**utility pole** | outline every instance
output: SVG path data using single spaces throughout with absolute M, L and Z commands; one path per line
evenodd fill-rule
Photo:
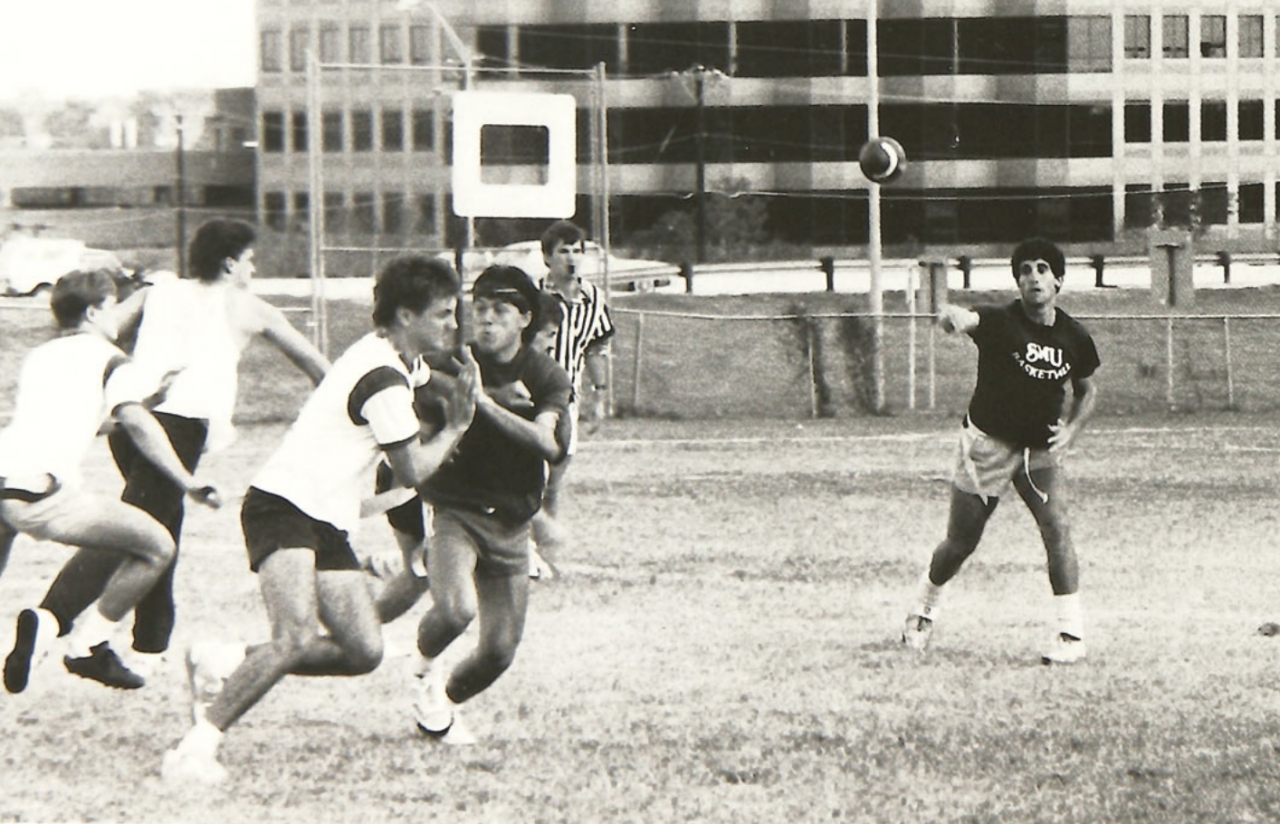
M 705 137 L 706 127 L 704 87 L 707 70 L 701 65 L 696 65 L 689 70 L 694 80 L 696 109 L 695 156 L 696 169 L 695 174 L 695 216 L 696 262 L 703 264 L 706 260 L 706 192 L 705 169 Z
M 175 204 L 176 208 L 176 254 L 179 278 L 186 278 L 185 241 L 185 207 L 184 141 L 183 118 L 181 114 L 176 114 L 176 147 L 175 154 L 176 176 Z

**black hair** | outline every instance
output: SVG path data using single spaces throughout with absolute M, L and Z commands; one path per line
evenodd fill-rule
M 1018 279 L 1020 266 L 1024 261 L 1041 259 L 1048 263 L 1056 279 L 1060 281 L 1065 277 L 1065 260 L 1063 252 L 1056 244 L 1049 240 L 1041 237 L 1033 237 L 1020 242 L 1015 248 L 1011 256 L 1011 268 L 1014 279 Z
M 540 243 L 544 258 L 549 257 L 558 245 L 568 243 L 575 246 L 585 240 L 585 234 L 584 230 L 569 220 L 560 220 L 551 224 L 542 234 Z
M 564 309 L 561 299 L 550 292 L 540 291 L 538 298 L 538 322 L 536 328 L 541 329 L 551 326 L 559 327 L 565 316 Z
M 388 327 L 394 324 L 397 309 L 406 308 L 418 315 L 432 303 L 439 299 L 457 296 L 461 291 L 460 279 L 455 269 L 444 260 L 418 255 L 412 255 L 394 259 L 380 271 L 374 286 L 374 303 L 372 317 L 375 326 Z
M 76 329 L 83 321 L 87 309 L 92 306 L 101 307 L 106 299 L 117 294 L 113 273 L 106 269 L 85 271 L 74 271 L 62 277 L 54 284 L 50 298 L 50 307 L 60 329 Z
M 255 242 L 256 232 L 251 225 L 242 221 L 226 219 L 213 219 L 202 224 L 188 245 L 188 262 L 192 273 L 197 279 L 207 282 L 215 281 L 224 274 L 223 264 L 228 258 L 237 259 Z

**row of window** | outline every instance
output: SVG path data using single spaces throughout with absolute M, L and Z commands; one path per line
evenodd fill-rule
M 1162 140 L 1166 143 L 1187 143 L 1192 139 L 1191 130 L 1190 104 L 1186 101 L 1167 101 L 1162 104 L 1163 126 Z M 1228 102 L 1221 100 L 1203 100 L 1200 105 L 1200 141 L 1205 142 L 1224 142 L 1228 140 Z M 1149 143 L 1153 140 L 1152 109 L 1150 101 L 1130 101 L 1125 104 L 1125 143 Z M 1265 108 L 1262 100 L 1239 100 L 1236 107 L 1238 139 L 1242 141 L 1260 141 L 1265 139 Z M 1280 135 L 1280 105 L 1276 106 L 1275 133 Z
M 348 234 L 369 235 L 377 233 L 396 235 L 432 236 L 437 232 L 435 194 L 416 194 L 394 191 L 357 191 L 349 193 L 338 191 L 326 191 L 323 199 L 326 234 Z M 267 226 L 278 231 L 307 227 L 310 217 L 310 196 L 308 191 L 283 192 L 274 190 L 263 193 L 263 218 Z
M 355 152 L 373 152 L 376 145 L 382 152 L 431 151 L 435 149 L 434 112 L 426 109 L 383 108 L 376 113 L 372 110 L 323 111 L 321 127 L 321 147 L 324 152 L 341 152 L 349 149 Z M 265 110 L 262 114 L 261 145 L 264 152 L 277 153 L 287 151 L 306 153 L 309 146 L 309 128 L 307 111 L 289 112 L 287 124 L 285 112 Z
M 373 40 L 374 30 L 366 24 L 351 24 L 344 30 L 336 23 L 322 23 L 316 33 L 318 56 L 321 63 L 341 63 L 370 64 L 374 63 Z M 399 24 L 384 24 L 377 28 L 377 62 L 386 65 L 405 64 L 426 66 L 431 60 L 430 27 L 422 25 L 403 26 Z M 263 29 L 260 33 L 260 70 L 266 74 L 283 71 L 284 41 L 285 33 L 278 29 Z M 291 72 L 305 72 L 308 52 L 313 46 L 311 28 L 304 27 L 288 30 L 288 67 Z
M 741 77 L 811 77 L 867 74 L 867 20 L 836 20 L 477 26 L 475 48 L 491 64 L 586 70 L 602 62 L 611 75 L 646 76 L 701 65 Z M 1107 72 L 1112 70 L 1112 17 L 1102 16 L 892 19 L 878 21 L 879 74 L 886 76 Z M 336 21 L 321 21 L 314 34 L 309 24 L 294 29 L 264 28 L 260 33 L 260 68 L 266 73 L 289 71 L 305 72 L 307 51 L 315 47 L 322 63 L 427 65 L 433 58 L 429 26 L 419 25 L 351 23 L 344 28 Z M 1142 15 L 1124 16 L 1123 53 L 1129 59 L 1151 58 L 1153 19 L 1160 28 L 1162 55 L 1168 59 L 1185 59 L 1191 55 L 1192 18 L 1188 14 Z M 1238 14 L 1234 54 L 1228 42 L 1228 15 L 1200 15 L 1197 48 L 1203 58 L 1264 58 L 1264 15 Z

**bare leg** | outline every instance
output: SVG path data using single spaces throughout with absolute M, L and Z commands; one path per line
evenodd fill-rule
M 1065 484 L 1061 482 L 1061 471 L 1056 467 L 1043 467 L 1031 471 L 1029 479 L 1026 473 L 1021 473 L 1015 478 L 1014 485 L 1036 520 L 1046 549 L 1049 578 L 1054 595 L 1075 594 L 1079 588 L 1079 567 L 1068 524 Z
M 523 634 L 528 602 L 529 580 L 526 575 L 518 574 L 501 577 L 476 577 L 475 584 L 479 605 L 480 630 L 477 647 L 454 671 L 446 687 L 446 694 L 453 703 L 462 703 L 483 691 L 510 667 Z
M 984 503 L 981 497 L 961 490 L 953 485 L 946 536 L 933 553 L 929 573 L 930 582 L 940 587 L 956 575 L 963 564 L 976 548 L 984 531 L 986 524 L 998 503 L 998 499 L 991 498 L 989 503 Z
M 418 640 L 419 651 L 428 658 L 437 658 L 459 636 L 463 633 L 477 613 L 477 596 L 473 577 L 476 561 L 475 549 L 470 540 L 458 535 L 451 534 L 446 537 L 438 535 L 428 558 L 428 570 L 433 598 L 431 608 L 419 623 Z

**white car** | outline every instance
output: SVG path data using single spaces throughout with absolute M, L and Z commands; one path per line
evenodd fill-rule
M 124 271 L 120 259 L 110 251 L 89 248 L 81 241 L 70 239 L 33 237 L 26 235 L 13 235 L 0 244 L 0 288 L 7 295 L 30 295 L 49 288 L 63 276 L 75 270 L 108 269 L 114 271 Z
M 646 291 L 656 286 L 665 285 L 680 272 L 678 267 L 661 261 L 623 258 L 607 254 L 609 283 L 613 290 L 632 291 Z M 546 275 L 547 267 L 543 258 L 540 241 L 531 240 L 511 244 L 495 251 L 492 256 L 492 263 L 519 267 L 537 281 Z M 597 242 L 585 241 L 580 275 L 599 285 L 603 285 L 606 254 Z

